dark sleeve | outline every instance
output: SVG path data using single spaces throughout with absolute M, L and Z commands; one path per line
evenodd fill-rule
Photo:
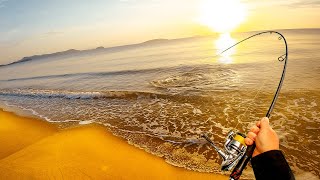
M 263 153 L 256 156 L 251 159 L 251 163 L 254 171 L 255 176 L 257 180 L 295 180 L 295 178 L 283 154 L 280 150 L 272 150 Z

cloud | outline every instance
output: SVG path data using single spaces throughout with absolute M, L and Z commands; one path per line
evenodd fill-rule
M 255 6 L 268 7 L 275 6 L 273 7 L 279 6 L 283 7 L 284 6 L 294 8 L 308 8 L 312 7 L 317 8 L 315 7 L 320 7 L 320 0 L 295 0 L 291 1 L 285 0 L 271 0 L 265 1 L 247 0 L 243 0 L 242 2 L 255 5 Z
M 290 6 L 293 7 L 320 7 L 320 0 L 301 0 L 294 2 L 290 3 Z
M 6 7 L 5 4 L 5 2 L 9 1 L 7 0 L 0 0 L 0 8 Z
M 41 37 L 54 36 L 60 35 L 64 33 L 65 32 L 59 31 L 48 31 L 50 32 L 43 33 L 41 36 Z

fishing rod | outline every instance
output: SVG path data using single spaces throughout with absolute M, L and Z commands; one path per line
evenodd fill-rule
M 210 138 L 205 135 L 201 136 L 206 139 L 214 148 L 222 158 L 223 160 L 221 165 L 221 169 L 225 171 L 233 169 L 233 170 L 230 176 L 230 180 L 238 180 L 240 177 L 243 171 L 252 157 L 252 155 L 256 146 L 254 142 L 253 145 L 247 146 L 244 141 L 246 135 L 236 131 L 232 130 L 228 133 L 224 147 L 225 151 L 221 150 L 220 148 L 216 146 L 214 142 L 210 140 Z M 284 65 L 281 77 L 278 86 L 274 95 L 272 101 L 266 114 L 266 117 L 270 117 L 271 113 L 273 110 L 279 95 L 285 76 L 288 57 L 288 47 L 287 42 L 284 36 L 280 33 L 276 31 L 265 31 L 250 36 L 242 40 L 222 51 L 219 55 L 227 51 L 243 42 L 244 42 L 254 37 L 264 34 L 268 33 L 272 34 L 274 33 L 279 35 L 278 40 L 283 40 L 285 45 L 285 53 L 278 57 L 278 61 L 283 62 L 284 60 Z

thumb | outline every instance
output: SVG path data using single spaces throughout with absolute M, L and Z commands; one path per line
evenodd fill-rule
M 269 119 L 266 117 L 265 117 L 261 119 L 260 125 L 261 129 L 264 129 L 269 127 Z

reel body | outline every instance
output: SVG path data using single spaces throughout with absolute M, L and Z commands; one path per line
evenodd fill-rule
M 221 164 L 221 170 L 226 171 L 231 170 L 243 156 L 245 154 L 247 147 L 244 141 L 245 135 L 242 134 L 238 132 L 232 131 L 230 131 L 226 137 L 226 141 L 224 145 L 224 150 L 222 150 L 218 147 L 205 135 L 201 136 L 203 137 L 211 144 L 221 157 L 223 160 Z

